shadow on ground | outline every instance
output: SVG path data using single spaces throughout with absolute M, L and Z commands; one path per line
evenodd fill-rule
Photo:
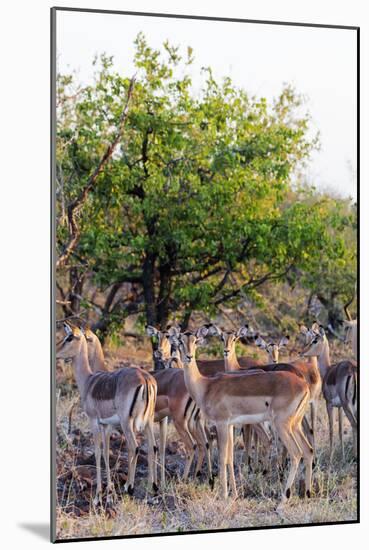
M 50 528 L 49 524 L 45 523 L 21 523 L 17 525 L 21 528 L 34 534 L 40 538 L 49 541 L 50 539 Z

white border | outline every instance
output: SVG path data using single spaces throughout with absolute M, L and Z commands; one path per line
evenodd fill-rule
M 71 0 L 64 2 L 18 0 L 2 4 L 0 34 L 2 59 L 0 136 L 2 148 L 0 234 L 2 238 L 1 257 L 2 286 L 1 339 L 4 350 L 0 366 L 1 379 L 2 433 L 1 471 L 2 477 L 1 519 L 3 548 L 18 547 L 37 548 L 48 541 L 23 526 L 31 524 L 41 527 L 49 522 L 49 35 L 50 7 L 54 5 L 85 8 L 162 12 L 212 16 L 361 26 L 361 122 L 362 126 L 361 157 L 361 205 L 368 205 L 368 121 L 369 21 L 365 8 L 366 1 L 316 0 L 260 0 L 256 2 L 193 0 L 120 0 Z M 362 524 L 358 525 L 216 534 L 83 543 L 87 547 L 120 544 L 127 548 L 177 548 L 234 545 L 282 548 L 298 545 L 300 550 L 329 545 L 337 550 L 363 546 L 358 540 L 368 538 L 368 476 L 363 466 L 368 462 L 368 403 L 365 398 L 368 381 L 367 369 L 364 363 L 361 372 L 361 445 L 361 508 Z M 361 273 L 362 357 L 368 357 L 368 340 L 365 336 L 368 323 L 367 293 L 365 289 L 369 249 L 367 242 L 369 216 L 362 215 Z

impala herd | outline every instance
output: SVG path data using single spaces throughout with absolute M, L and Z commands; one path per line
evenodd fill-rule
M 310 498 L 312 491 L 312 472 L 316 455 L 316 438 L 318 401 L 322 392 L 325 399 L 329 423 L 329 468 L 333 451 L 333 410 L 338 407 L 340 445 L 343 454 L 343 414 L 347 416 L 352 428 L 354 453 L 356 449 L 357 423 L 357 321 L 349 321 L 346 338 L 350 337 L 355 360 L 345 360 L 333 365 L 330 360 L 329 344 L 323 327 L 314 322 L 310 329 L 304 326 L 299 327 L 304 343 L 298 360 L 279 362 L 279 351 L 288 345 L 290 338 L 284 337 L 278 342 L 268 342 L 246 325 L 235 331 L 224 331 L 214 324 L 203 325 L 196 330 L 183 332 L 175 325 L 161 331 L 151 326 L 147 326 L 147 334 L 156 340 L 154 359 L 156 370 L 148 372 L 139 367 L 125 367 L 110 371 L 105 365 L 103 349 L 98 338 L 90 329 L 64 323 L 65 336 L 57 343 L 56 358 L 71 359 L 83 409 L 88 416 L 95 447 L 97 489 L 94 504 L 102 503 L 101 453 L 105 462 L 107 503 L 112 501 L 114 492 L 109 463 L 109 447 L 111 430 L 122 429 L 128 450 L 128 474 L 124 490 L 133 495 L 137 460 L 140 449 L 135 433 L 143 432 L 147 442 L 149 488 L 158 493 L 157 466 L 160 465 L 160 486 L 165 486 L 165 459 L 168 419 L 171 419 L 178 434 L 184 445 L 186 454 L 183 477 L 187 480 L 196 455 L 195 476 L 199 476 L 206 460 L 208 482 L 213 488 L 214 479 L 212 459 L 214 438 L 218 449 L 218 471 L 221 498 L 227 498 L 230 490 L 234 498 L 238 496 L 234 467 L 234 427 L 241 427 L 244 442 L 245 464 L 249 464 L 252 437 L 256 451 L 261 443 L 266 461 L 273 442 L 281 445 L 284 459 L 282 463 L 289 471 L 277 510 L 281 510 L 290 497 L 299 464 L 303 458 L 305 474 L 305 496 Z M 270 362 L 266 364 L 250 357 L 237 357 L 236 344 L 242 337 L 267 352 Z M 223 345 L 223 359 L 196 360 L 196 351 L 211 337 L 219 338 Z M 159 422 L 159 444 L 157 448 L 154 432 L 154 422 Z

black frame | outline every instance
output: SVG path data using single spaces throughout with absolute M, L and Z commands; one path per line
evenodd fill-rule
M 170 532 L 144 534 L 56 539 L 56 519 L 55 515 L 56 489 L 55 463 L 56 464 L 55 429 L 56 412 L 55 347 L 55 329 L 56 325 L 55 288 L 56 275 L 55 264 L 56 255 L 55 250 L 56 221 L 55 212 L 56 121 L 56 13 L 60 11 L 139 16 L 184 19 L 277 25 L 348 30 L 356 31 L 357 43 L 356 53 L 357 57 L 357 104 L 356 108 L 357 126 L 357 214 L 358 218 L 357 239 L 357 318 L 360 329 L 360 27 L 342 25 L 247 19 L 161 13 L 155 13 L 99 9 L 67 7 L 50 7 L 50 101 L 50 135 L 51 139 L 50 160 L 51 192 L 50 196 L 51 206 L 50 231 L 51 238 L 50 255 L 50 293 L 51 297 L 50 314 L 51 338 L 51 374 L 50 378 L 51 404 L 51 424 L 50 428 L 51 440 L 51 464 L 50 539 L 54 543 L 62 543 L 90 541 L 141 538 L 229 532 L 263 530 L 334 525 L 360 524 L 360 374 L 358 378 L 358 405 L 357 470 L 357 520 L 300 524 L 263 526 L 220 529 L 211 529 L 196 531 L 186 531 L 182 533 Z M 358 355 L 360 358 L 360 331 L 359 329 L 358 346 Z

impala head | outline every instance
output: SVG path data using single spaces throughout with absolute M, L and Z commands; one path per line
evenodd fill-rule
M 289 341 L 289 336 L 287 335 L 282 337 L 278 343 L 271 341 L 270 340 L 268 344 L 259 334 L 255 340 L 255 344 L 260 348 L 266 351 L 270 360 L 274 363 L 278 363 L 279 359 L 279 354 L 280 350 L 288 345 Z
M 317 323 L 315 322 L 309 330 L 305 325 L 300 325 L 299 327 L 299 331 L 303 338 L 304 347 L 305 346 L 309 345 L 316 336 L 320 334 L 320 330 L 321 326 Z
M 324 328 L 314 323 L 311 329 L 303 332 L 305 335 L 305 347 L 300 355 L 308 357 L 317 357 L 321 355 L 327 343 L 327 339 L 325 333 Z
M 169 331 L 160 331 L 152 326 L 148 325 L 146 328 L 146 333 L 152 338 L 156 339 L 157 346 L 154 352 L 154 358 L 162 361 L 169 358 L 171 354 L 171 345 L 169 339 Z
M 65 359 L 70 359 L 76 356 L 80 351 L 81 343 L 84 337 L 81 329 L 66 322 L 63 324 L 65 334 L 64 338 L 56 344 L 56 358 Z
M 195 357 L 197 346 L 205 344 L 205 339 L 208 333 L 208 328 L 204 326 L 199 328 L 195 333 L 187 331 L 183 333 L 179 333 L 176 329 L 171 330 L 171 333 L 169 337 L 172 344 L 177 347 L 181 355 L 182 359 L 185 364 L 189 364 Z
M 344 320 L 343 323 L 344 328 L 345 332 L 345 344 L 347 344 L 351 342 L 353 330 L 357 327 L 357 320 Z
M 218 326 L 214 325 L 210 325 L 208 328 L 208 335 L 214 335 L 219 336 L 223 343 L 223 353 L 225 358 L 234 353 L 235 353 L 235 348 L 237 340 L 242 337 L 246 337 L 249 333 L 249 328 L 247 324 L 241 327 L 236 331 L 229 331 L 221 330 Z

